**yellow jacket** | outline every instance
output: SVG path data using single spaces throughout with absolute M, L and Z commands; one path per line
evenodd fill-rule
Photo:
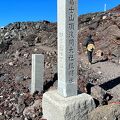
M 88 44 L 87 49 L 89 51 L 91 51 L 95 49 L 95 48 L 94 44 Z

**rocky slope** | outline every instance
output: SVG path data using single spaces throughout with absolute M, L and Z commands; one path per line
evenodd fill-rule
M 45 58 L 45 74 L 44 79 L 45 83 L 43 92 L 52 86 L 54 81 L 58 78 L 56 77 L 57 51 L 57 23 L 51 23 L 48 21 L 37 22 L 20 22 L 12 23 L 8 25 L 3 28 L 0 28 L 0 120 L 22 120 L 26 119 L 31 120 L 39 120 L 42 115 L 42 109 L 40 104 L 42 99 L 42 93 L 36 93 L 30 96 L 29 90 L 30 92 L 31 70 L 31 55 L 34 53 L 39 53 L 44 54 Z M 82 44 L 83 40 L 85 39 L 88 33 L 92 34 L 95 41 L 96 51 L 100 50 L 104 53 L 104 57 L 108 59 L 112 62 L 116 62 L 116 60 L 119 55 L 118 51 L 120 43 L 120 6 L 119 6 L 109 11 L 97 13 L 92 13 L 84 15 L 79 16 L 78 21 L 79 19 L 78 34 L 78 52 L 81 57 L 83 53 Z M 79 78 L 78 83 L 78 88 L 81 88 L 81 92 L 86 92 L 85 86 L 87 81 L 89 80 L 94 83 L 98 79 L 100 78 L 100 75 L 96 73 L 92 70 L 86 64 L 80 63 L 78 67 L 79 68 L 78 73 Z M 120 118 L 119 115 L 116 120 Z M 93 116 L 91 119 L 92 120 Z

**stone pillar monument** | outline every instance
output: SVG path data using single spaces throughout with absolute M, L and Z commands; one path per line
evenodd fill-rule
M 58 0 L 58 48 L 58 88 L 57 90 L 49 91 L 43 94 L 42 104 L 43 112 L 43 118 L 47 119 L 48 120 L 88 120 L 88 113 L 92 111 L 95 107 L 94 101 L 91 96 L 85 93 L 83 93 L 79 95 L 77 95 L 77 37 L 78 31 L 77 33 L 78 19 L 78 5 L 77 0 Z
M 77 95 L 77 43 L 78 25 L 78 0 L 58 0 L 58 35 L 57 33 L 58 37 L 58 90 L 59 94 L 65 97 Z

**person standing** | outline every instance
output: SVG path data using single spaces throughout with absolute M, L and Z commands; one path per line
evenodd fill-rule
M 86 38 L 83 44 L 86 48 L 87 49 L 87 53 L 88 59 L 89 64 L 92 64 L 92 58 L 93 50 L 95 49 L 94 40 L 92 39 L 92 35 L 90 35 L 92 34 L 88 35 L 87 40 Z

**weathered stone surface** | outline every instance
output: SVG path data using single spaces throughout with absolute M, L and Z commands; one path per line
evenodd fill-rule
M 1 42 L 0 45 L 0 53 L 4 52 L 9 49 L 9 46 L 10 44 L 6 42 Z
M 65 98 L 59 95 L 55 89 L 54 91 L 50 91 L 45 93 L 43 96 L 42 106 L 43 110 L 43 118 L 47 119 L 48 120 L 55 120 L 53 119 L 58 120 L 87 120 L 88 116 L 88 113 L 92 111 L 95 107 L 94 101 L 93 100 L 91 96 L 87 94 L 84 93 L 77 96 L 73 96 Z
M 94 85 L 91 89 L 91 95 L 94 96 L 94 97 L 100 99 L 98 98 L 102 98 L 105 93 L 106 93 L 104 89 L 97 85 L 95 87 Z
M 36 100 L 33 105 L 30 106 L 25 108 L 24 112 L 23 110 L 23 115 L 26 116 L 32 117 L 31 118 L 35 116 L 42 111 L 37 111 L 40 109 L 41 105 L 41 100 L 39 99 L 40 100 Z
M 4 115 L 0 115 L 0 120 L 5 120 L 5 116 Z
M 18 114 L 23 112 L 23 111 L 25 108 L 24 100 L 23 96 L 20 96 L 18 99 L 18 103 L 16 107 L 17 111 Z
M 89 115 L 89 120 L 119 120 L 120 118 L 120 105 L 118 104 L 110 104 L 108 105 L 99 107 L 92 111 Z
M 96 52 L 96 56 L 99 57 L 103 56 L 103 51 L 101 50 L 97 50 Z
M 16 82 L 24 80 L 24 76 L 22 75 L 16 75 L 15 80 Z
M 15 117 L 11 120 L 24 120 L 24 118 L 20 117 Z

